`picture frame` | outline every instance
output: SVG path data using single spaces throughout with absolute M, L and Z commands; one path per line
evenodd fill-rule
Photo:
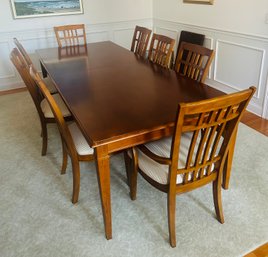
M 62 15 L 81 14 L 83 13 L 83 5 L 82 0 L 10 0 L 14 19 L 29 18 L 37 17 L 52 16 Z
M 206 4 L 213 5 L 214 1 L 215 0 L 183 0 L 184 3 L 188 3 L 201 4 Z

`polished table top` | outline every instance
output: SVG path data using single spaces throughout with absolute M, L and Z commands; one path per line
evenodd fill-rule
M 38 50 L 41 62 L 55 83 L 59 91 L 76 120 L 90 145 L 94 147 L 134 136 L 147 133 L 174 125 L 178 103 L 196 101 L 215 97 L 224 93 L 208 86 L 180 76 L 173 71 L 162 68 L 136 56 L 131 52 L 111 42 L 101 42 L 99 43 L 91 43 L 78 54 L 70 54 L 64 57 L 58 48 Z

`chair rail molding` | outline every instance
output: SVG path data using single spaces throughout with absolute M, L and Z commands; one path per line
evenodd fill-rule
M 215 58 L 212 63 L 206 83 L 227 93 L 230 93 L 245 89 L 252 85 L 256 86 L 257 90 L 248 107 L 248 110 L 264 118 L 268 118 L 268 59 L 266 58 L 268 50 L 268 37 L 264 36 L 241 33 L 233 31 L 229 31 L 218 29 L 177 22 L 158 19 L 154 19 L 153 24 L 154 30 L 168 36 L 172 33 L 178 33 L 175 37 L 177 41 L 181 30 L 186 30 L 198 33 L 205 34 L 205 46 L 215 50 Z

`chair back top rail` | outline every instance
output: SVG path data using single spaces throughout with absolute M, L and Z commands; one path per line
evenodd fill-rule
M 57 42 L 59 47 L 67 46 L 84 45 L 86 44 L 86 40 L 85 25 L 83 24 L 73 24 L 75 25 L 70 25 L 58 26 L 54 27 L 54 31 L 56 36 Z
M 22 55 L 26 62 L 28 66 L 32 65 L 32 61 L 29 56 L 27 52 L 23 46 L 19 41 L 17 38 L 13 38 L 13 41 L 16 46 Z
M 180 74 L 201 82 L 203 84 L 206 78 L 212 61 L 214 57 L 214 51 L 205 47 L 198 45 L 185 42 L 182 42 L 178 53 L 177 58 L 175 65 L 175 71 Z
M 148 59 L 152 62 L 160 65 L 164 67 L 169 68 L 170 66 L 171 57 L 175 43 L 175 40 L 169 37 L 162 35 L 157 34 L 153 34 L 149 50 L 149 54 Z
M 29 71 L 29 67 L 24 58 L 20 52 L 17 48 L 15 48 L 11 51 L 10 58 L 10 59 L 16 68 L 27 88 L 33 100 L 40 117 L 44 118 L 44 115 L 42 110 L 40 106 L 40 104 L 43 99 L 43 97 L 34 81 L 31 77 Z
M 133 36 L 131 48 L 131 51 L 143 57 L 146 57 L 146 53 L 150 37 L 152 31 L 149 29 L 144 27 L 136 26 L 135 29 Z

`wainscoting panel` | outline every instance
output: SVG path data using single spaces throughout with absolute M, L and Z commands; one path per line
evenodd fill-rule
M 126 28 L 124 29 L 120 29 L 114 30 L 113 37 L 113 42 L 114 42 L 119 45 L 125 48 L 129 49 L 131 45 L 133 35 L 134 31 L 134 28 Z
M 108 41 L 110 39 L 109 35 L 109 31 L 98 31 L 96 32 L 87 32 L 86 34 L 87 38 L 87 42 L 92 43 L 104 41 Z
M 256 98 L 260 98 L 260 93 L 259 89 L 261 86 L 261 78 L 263 71 L 264 56 L 265 52 L 264 49 L 260 49 L 250 46 L 239 44 L 235 44 L 231 42 L 222 41 L 218 40 L 216 44 L 215 69 L 214 80 L 218 82 L 226 85 L 237 90 L 246 89 L 248 84 L 257 86 Z M 235 53 L 235 56 L 232 55 Z
M 173 38 L 178 40 L 181 30 L 186 30 L 198 33 L 205 34 L 206 36 L 204 45 L 207 47 L 215 50 L 215 58 L 212 64 L 206 83 L 227 93 L 230 93 L 245 89 L 253 85 L 257 87 L 257 90 L 249 105 L 248 109 L 258 115 L 268 119 L 268 87 L 267 83 L 268 69 L 268 60 L 267 56 L 268 48 L 268 37 L 243 34 L 235 32 L 214 29 L 188 24 L 157 19 L 154 19 L 154 30 L 166 35 L 170 35 L 170 32 L 176 32 Z
M 12 65 L 9 60 L 10 47 L 8 41 L 4 42 L 0 42 L 0 79 L 5 79 L 14 78 L 15 76 L 14 70 Z

